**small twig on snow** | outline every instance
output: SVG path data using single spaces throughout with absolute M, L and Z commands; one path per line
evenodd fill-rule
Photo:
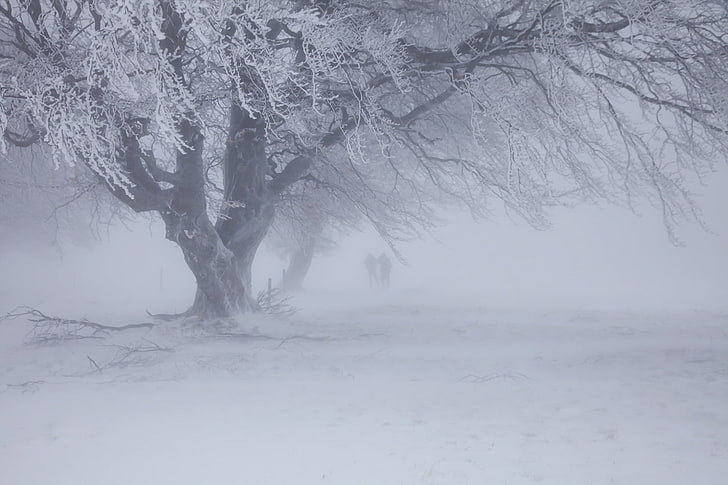
M 470 374 L 458 380 L 458 382 L 483 383 L 493 381 L 498 379 L 507 380 L 532 380 L 529 376 L 519 373 L 495 373 L 487 375 L 478 375 Z
M 132 356 L 137 354 L 157 352 L 171 352 L 175 350 L 171 347 L 165 347 L 143 337 L 143 340 L 150 345 L 111 345 L 109 346 L 117 349 L 117 357 L 107 364 L 111 366 L 119 366 L 125 363 L 125 361 Z

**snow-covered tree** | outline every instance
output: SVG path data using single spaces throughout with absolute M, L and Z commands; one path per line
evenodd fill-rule
M 52 148 L 58 163 L 86 165 L 117 198 L 136 211 L 157 211 L 167 226 L 167 237 L 180 246 L 199 288 L 190 313 L 212 318 L 251 309 L 250 268 L 255 252 L 273 221 L 276 208 L 298 184 L 312 184 L 357 210 L 387 237 L 430 223 L 432 207 L 442 201 L 460 201 L 479 213 L 489 200 L 500 200 L 534 224 L 543 224 L 545 207 L 592 198 L 651 201 L 662 209 L 667 226 L 700 218 L 683 183 L 686 174 L 701 173 L 725 154 L 728 123 L 728 21 L 725 2 L 714 0 L 494 0 L 483 1 L 209 0 L 1 0 L 0 5 L 0 129 L 5 143 L 21 147 L 43 142 Z

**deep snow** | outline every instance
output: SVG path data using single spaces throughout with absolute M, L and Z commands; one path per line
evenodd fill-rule
M 238 337 L 215 337 L 221 329 L 163 324 L 152 330 L 129 331 L 103 340 L 84 340 L 45 345 L 22 343 L 30 324 L 17 320 L 0 323 L 0 483 L 7 484 L 319 484 L 661 484 L 722 484 L 728 475 L 728 314 L 693 311 L 671 314 L 574 310 L 528 311 L 488 304 L 423 303 L 422 294 L 383 295 L 318 294 L 298 298 L 303 310 L 286 322 L 258 316 L 225 331 L 245 334 Z M 122 346 L 149 348 L 154 344 L 173 350 L 128 354 Z M 104 369 L 100 373 L 88 357 Z

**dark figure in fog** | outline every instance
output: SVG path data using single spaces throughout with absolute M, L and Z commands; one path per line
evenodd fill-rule
M 389 258 L 383 253 L 378 258 L 380 278 L 381 285 L 385 288 L 389 288 L 390 275 L 392 264 Z
M 370 288 L 377 284 L 377 287 L 380 283 L 377 272 L 377 258 L 370 253 L 369 253 L 366 258 L 364 262 L 368 273 L 369 279 Z

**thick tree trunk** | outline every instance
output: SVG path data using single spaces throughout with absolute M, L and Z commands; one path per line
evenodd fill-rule
M 200 129 L 183 120 L 178 129 L 190 148 L 189 152 L 178 155 L 176 176 L 179 180 L 175 185 L 169 210 L 161 211 L 167 230 L 167 238 L 175 242 L 181 247 L 186 261 L 196 279 L 197 289 L 193 304 L 185 314 L 205 319 L 230 317 L 257 309 L 257 303 L 252 295 L 251 268 L 257 250 L 273 221 L 275 213 L 275 204 L 280 193 L 289 184 L 295 182 L 311 163 L 306 157 L 299 157 L 291 161 L 283 172 L 274 177 L 269 171 L 265 122 L 261 117 L 253 117 L 234 102 L 230 114 L 228 138 L 223 159 L 225 204 L 217 223 L 213 225 L 208 215 L 204 187 L 204 164 L 201 156 L 203 147 Z
M 184 234 L 178 242 L 185 253 L 185 257 L 196 278 L 198 287 L 193 305 L 186 313 L 204 318 L 230 317 L 236 314 L 257 310 L 257 304 L 252 295 L 252 265 L 256 252 L 273 221 L 275 210 L 275 198 L 269 189 L 266 174 L 267 166 L 265 127 L 263 120 L 250 117 L 248 113 L 235 104 L 231 107 L 230 124 L 227 145 L 223 161 L 226 206 L 214 227 L 210 224 L 203 232 L 210 233 L 198 241 L 184 239 Z M 200 241 L 209 241 L 211 248 L 206 248 Z M 205 216 L 203 220 L 209 223 L 209 219 Z
M 177 176 L 179 180 L 174 188 L 169 208 L 161 212 L 166 228 L 166 239 L 176 242 L 182 250 L 186 263 L 194 275 L 197 285 L 197 295 L 193 304 L 185 315 L 198 316 L 205 319 L 230 317 L 253 308 L 253 300 L 250 294 L 250 284 L 249 269 L 252 259 L 241 258 L 227 246 L 208 216 L 204 185 L 203 138 L 198 127 L 184 120 L 178 128 L 191 149 L 177 156 Z

